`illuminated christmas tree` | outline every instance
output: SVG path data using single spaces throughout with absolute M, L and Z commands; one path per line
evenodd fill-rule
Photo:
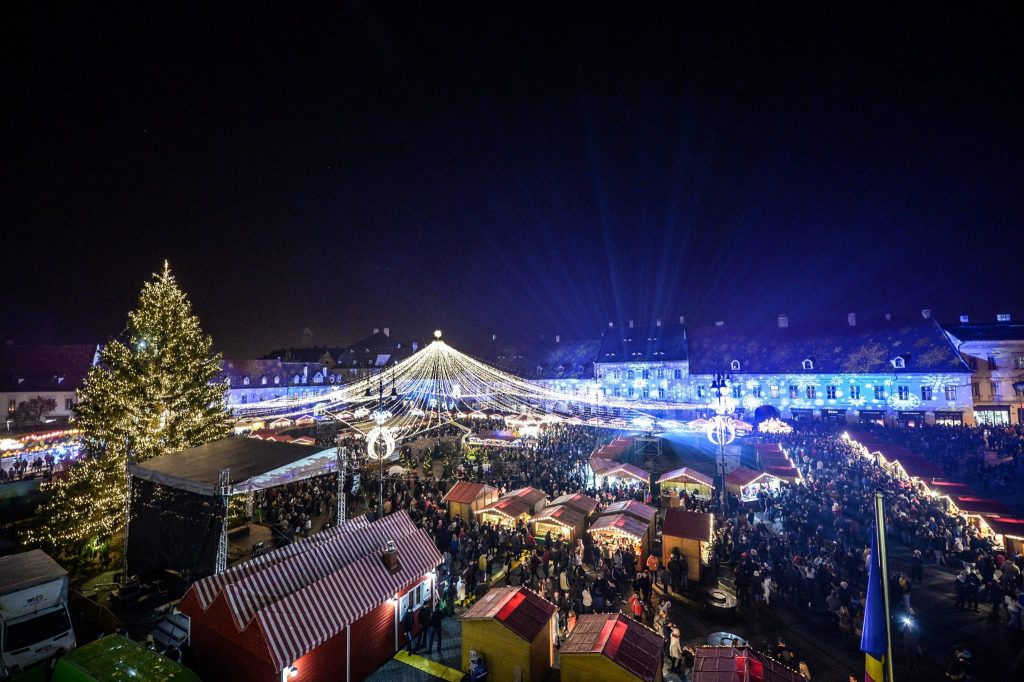
M 219 370 L 220 355 L 211 355 L 212 340 L 204 335 L 189 302 L 165 263 L 163 272 L 144 285 L 136 310 L 129 313 L 128 326 L 121 338 L 112 340 L 102 350 L 99 364 L 91 367 L 81 388 L 75 410 L 76 426 L 83 430 L 83 457 L 62 477 L 47 486 L 49 498 L 39 509 L 41 528 L 29 538 L 67 557 L 76 556 L 89 543 L 101 543 L 125 526 L 126 464 L 210 442 L 225 435 L 228 428 L 224 384 L 212 382 Z

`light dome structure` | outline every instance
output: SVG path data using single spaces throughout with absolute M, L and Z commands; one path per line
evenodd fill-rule
M 626 400 L 604 396 L 596 385 L 584 395 L 570 395 L 508 373 L 462 353 L 446 343 L 438 330 L 432 343 L 410 357 L 369 377 L 310 396 L 280 398 L 237 406 L 234 411 L 240 416 L 293 416 L 303 414 L 328 414 L 364 433 L 374 425 L 387 428 L 405 437 L 428 431 L 460 419 L 498 417 L 523 425 L 567 421 L 611 428 L 639 428 L 645 430 L 662 430 L 678 427 L 677 423 L 656 418 L 658 412 L 699 407 L 688 403 Z

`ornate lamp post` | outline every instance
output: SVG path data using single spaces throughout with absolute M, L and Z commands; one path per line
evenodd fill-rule
M 711 388 L 717 397 L 716 414 L 707 428 L 707 437 L 711 442 L 719 447 L 719 455 L 718 462 L 721 485 L 720 492 L 720 501 L 722 512 L 727 513 L 726 469 L 725 446 L 735 440 L 736 433 L 727 415 L 732 412 L 731 405 L 731 399 L 724 393 L 731 385 L 731 378 L 717 370 Z

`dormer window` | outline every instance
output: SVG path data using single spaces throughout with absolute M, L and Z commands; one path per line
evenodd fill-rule
M 891 362 L 892 366 L 896 369 L 905 369 L 906 365 L 905 360 L 902 356 L 897 356 L 892 358 Z
M 266 386 L 267 384 L 267 377 L 265 376 L 264 375 L 261 379 L 261 385 Z
M 249 386 L 250 384 L 250 378 L 247 376 L 243 378 L 243 382 L 242 382 L 244 386 Z
M 293 383 L 297 385 L 298 384 L 300 383 L 300 377 L 299 375 L 295 375 L 293 379 Z
M 802 360 L 802 366 L 803 370 L 808 371 L 814 369 L 814 361 L 809 358 Z
M 730 367 L 732 371 L 738 371 L 741 369 L 741 365 L 740 361 L 736 360 L 732 360 L 730 364 Z
M 275 376 L 274 379 L 274 383 L 275 385 L 279 385 L 280 383 L 280 376 Z
M 314 383 L 317 384 L 321 384 L 323 380 L 323 378 L 321 374 L 318 373 L 314 375 Z

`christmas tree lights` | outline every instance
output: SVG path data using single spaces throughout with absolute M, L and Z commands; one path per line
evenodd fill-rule
M 41 527 L 27 538 L 30 543 L 43 545 L 65 558 L 77 555 L 84 546 L 107 540 L 124 526 L 127 483 L 127 464 L 178 451 L 220 438 L 228 432 L 224 384 L 212 381 L 219 372 L 220 355 L 211 355 L 212 340 L 202 333 L 200 322 L 165 262 L 163 271 L 143 286 L 137 308 L 130 312 L 126 332 L 103 347 L 99 363 L 89 368 L 75 410 L 76 426 L 82 430 L 83 456 L 69 467 L 64 477 L 58 477 L 45 487 L 49 499 L 39 508 Z

